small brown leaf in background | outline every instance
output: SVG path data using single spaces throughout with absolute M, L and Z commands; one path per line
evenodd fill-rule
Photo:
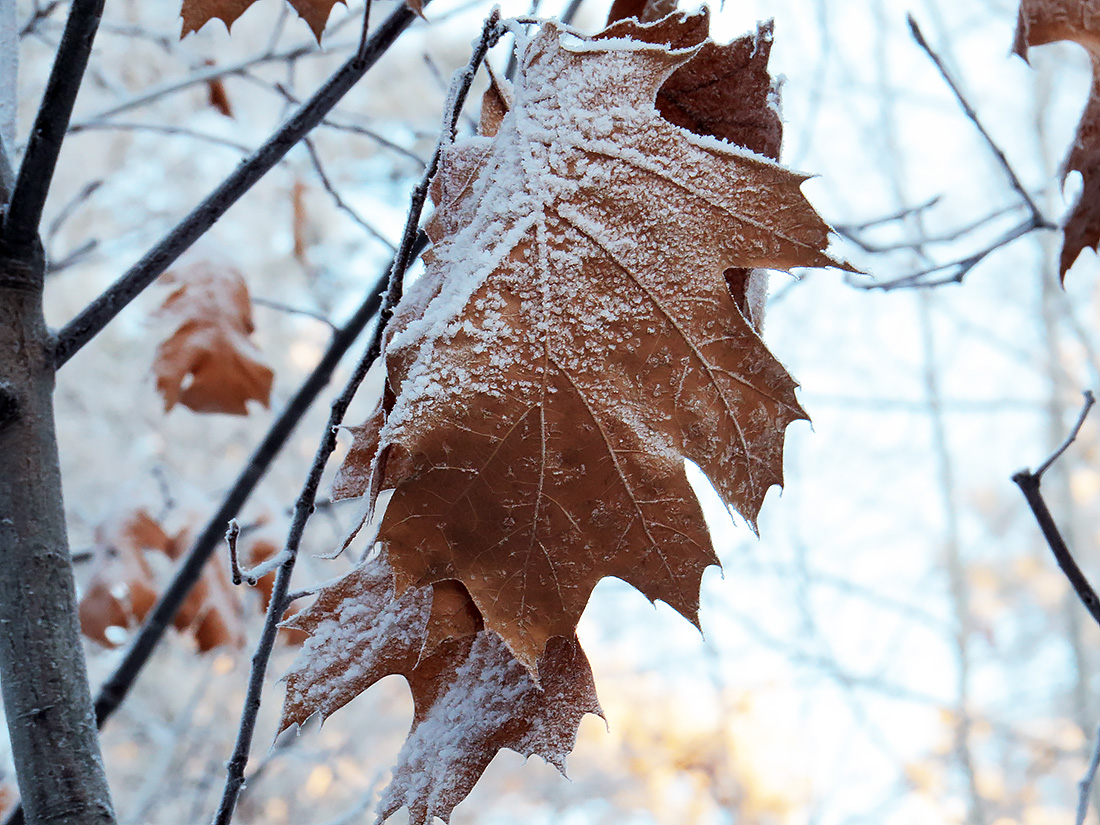
M 158 311 L 156 317 L 172 327 L 172 334 L 158 347 L 154 363 L 157 388 L 164 399 L 166 412 L 179 403 L 201 414 L 214 412 L 248 415 L 247 401 L 253 400 L 268 405 L 274 375 L 249 337 L 254 331 L 249 294 L 243 278 L 237 271 L 227 268 L 220 269 L 208 264 L 198 264 L 172 274 L 172 281 L 178 285 Z
M 222 80 L 219 77 L 211 80 L 207 81 L 208 101 L 210 105 L 223 115 L 229 118 L 234 117 L 232 108 Z
M 158 598 L 165 584 L 148 554 L 161 555 L 172 561 L 178 561 L 191 544 L 186 530 L 172 536 L 142 508 L 102 523 L 95 532 L 94 565 L 79 605 L 82 634 L 109 648 L 119 645 L 108 628 L 134 629 L 143 622 Z M 200 577 L 172 622 L 177 630 L 193 639 L 200 653 L 222 647 L 241 648 L 245 640 L 245 618 L 238 593 L 230 581 L 224 557 L 219 555 L 209 559 Z
M 1065 161 L 1062 172 L 1063 182 L 1070 171 L 1079 171 L 1082 176 L 1082 191 L 1063 227 L 1063 245 L 1060 257 L 1059 271 L 1063 282 L 1066 274 L 1084 248 L 1097 249 L 1100 239 L 1100 0 L 1021 0 L 1014 43 L 1014 52 L 1027 60 L 1029 47 L 1065 40 L 1076 42 L 1087 50 L 1092 64 L 1092 82 L 1088 100 L 1081 118 L 1073 145 Z
M 540 664 L 538 686 L 495 634 L 468 625 L 470 632 L 441 641 L 430 651 L 425 647 L 433 633 L 431 625 L 437 618 L 449 623 L 457 613 L 470 618 L 472 607 L 461 588 L 414 588 L 394 600 L 392 572 L 384 556 L 365 563 L 319 593 L 317 601 L 283 625 L 310 634 L 287 678 L 287 691 L 280 731 L 320 713 L 322 720 L 383 677 L 399 673 L 409 682 L 415 705 L 413 725 L 381 800 L 381 819 L 407 805 L 412 825 L 429 825 L 435 816 L 448 820 L 451 810 L 467 795 L 497 752 L 506 747 L 526 756 L 537 754 L 564 772 L 565 756 L 572 750 L 581 718 L 588 713 L 601 714 L 588 662 L 575 640 L 555 639 Z
M 165 551 L 173 542 L 144 510 L 138 510 L 117 521 L 100 525 L 95 532 L 92 571 L 79 604 L 79 618 L 83 634 L 107 647 L 116 647 L 120 643 L 107 632 L 110 627 L 129 629 L 141 624 L 156 600 L 157 594 L 154 572 L 144 555 L 147 550 Z

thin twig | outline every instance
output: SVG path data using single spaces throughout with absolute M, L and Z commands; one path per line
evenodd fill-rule
M 42 213 L 60 151 L 70 120 L 74 103 L 86 70 L 93 42 L 103 12 L 104 0 L 73 0 L 65 28 L 19 171 L 3 226 L 3 240 L 18 247 L 33 243 L 37 235 Z
M 303 142 L 315 171 L 323 187 L 329 195 L 335 206 L 346 214 L 357 224 L 372 237 L 382 243 L 392 251 L 396 249 L 395 245 L 378 230 L 361 217 L 341 196 L 328 176 L 312 141 L 307 137 Z
M 1087 816 L 1092 788 L 1098 768 L 1100 768 L 1100 727 L 1096 734 L 1097 738 L 1088 768 L 1079 783 L 1079 795 L 1075 825 L 1084 825 Z
M 59 332 L 54 362 L 60 367 L 100 331 L 217 221 L 229 208 L 282 159 L 291 148 L 307 135 L 377 61 L 417 17 L 402 3 L 369 39 L 365 55 L 357 55 L 345 63 L 305 105 L 259 149 L 243 162 L 205 199 L 136 264 Z
M 1087 390 L 1083 393 L 1084 403 L 1077 421 L 1070 433 L 1060 446 L 1039 467 L 1033 474 L 1037 482 L 1041 480 L 1041 476 L 1049 469 L 1074 442 L 1078 436 L 1091 409 L 1095 402 L 1094 394 Z
M 858 232 L 896 221 L 928 210 L 938 204 L 942 197 L 938 195 L 925 202 L 916 206 L 904 208 L 893 213 L 858 224 L 849 224 L 833 225 L 834 230 L 845 233 Z
M 227 765 L 226 785 L 213 825 L 229 825 L 242 788 L 261 700 L 267 666 L 272 652 L 279 624 L 288 605 L 287 595 L 303 533 L 314 508 L 317 491 L 326 465 L 336 447 L 336 431 L 361 382 L 381 353 L 385 324 L 392 315 L 419 236 L 418 227 L 430 179 L 434 174 L 444 147 L 453 142 L 460 113 L 475 75 L 489 48 L 498 41 L 502 33 L 499 23 L 499 9 L 494 9 L 484 25 L 481 38 L 466 68 L 457 75 L 450 94 L 439 141 L 433 160 L 421 182 L 414 191 L 402 243 L 395 257 L 387 291 L 379 313 L 379 322 L 365 353 L 337 400 L 333 402 L 331 414 L 312 466 L 298 498 L 284 553 L 285 557 L 277 572 L 260 640 L 253 657 L 247 692 L 235 746 Z
M 99 241 L 95 239 L 90 239 L 74 250 L 57 260 L 47 259 L 45 275 L 54 275 L 76 264 L 98 249 L 99 245 Z
M 60 4 L 61 0 L 52 0 L 44 6 L 36 7 L 27 21 L 20 29 L 20 38 L 24 37 L 33 32 L 39 23 L 50 16 L 53 12 Z
M 879 244 L 864 239 L 859 234 L 861 230 L 846 226 L 833 226 L 833 231 L 855 244 L 868 253 L 877 254 L 902 250 L 919 250 L 927 246 L 954 242 L 984 226 L 1018 209 L 1020 204 L 1013 205 L 996 210 L 982 217 L 943 233 L 934 235 L 926 235 L 913 240 L 908 240 Z
M 251 300 L 254 305 L 264 306 L 270 309 L 288 314 L 300 315 L 306 317 L 316 320 L 324 324 L 335 332 L 339 329 L 330 319 L 321 313 L 302 308 L 291 306 L 285 303 L 262 297 L 252 296 Z
M 1085 391 L 1085 401 L 1077 423 L 1067 438 L 1034 473 L 1026 470 L 1021 471 L 1012 476 L 1012 480 L 1019 486 L 1056 560 L 1080 599 L 1096 622 L 1100 625 L 1100 599 L 1086 578 L 1070 552 L 1041 494 L 1040 487 L 1042 476 L 1076 439 L 1095 400 L 1092 391 Z
M 992 138 L 980 121 L 975 110 L 963 94 L 960 88 L 947 69 L 943 61 L 927 42 L 913 16 L 909 13 L 908 21 L 913 38 L 929 57 L 955 96 L 965 114 L 971 121 L 979 132 L 1011 183 L 1031 212 L 1035 228 L 1056 229 L 1055 225 L 1046 220 L 1039 208 L 1019 179 L 1004 153 Z
M 236 141 L 185 127 L 161 124 L 115 121 L 101 121 L 93 120 L 74 124 L 70 128 L 68 133 L 73 134 L 90 131 L 123 131 L 138 132 L 143 131 L 178 137 L 183 137 L 222 146 L 246 154 L 253 151 L 252 147 Z
M 846 282 L 851 286 L 861 289 L 887 291 L 910 288 L 927 289 L 954 283 L 961 283 L 970 271 L 992 253 L 1027 234 L 1037 227 L 1033 218 L 1029 217 L 1025 222 L 1007 231 L 1003 236 L 977 252 L 966 257 L 907 274 L 889 281 L 881 282 L 860 283 L 851 275 L 846 275 Z M 929 275 L 954 269 L 950 274 L 930 280 Z
M 369 29 L 370 14 L 372 6 L 372 0 L 365 0 L 364 9 L 364 13 L 360 38 L 357 54 L 359 59 L 364 59 L 367 50 Z
M 328 55 L 341 47 L 333 44 L 323 51 L 312 41 L 278 53 L 270 52 L 227 66 L 213 66 L 195 72 L 182 79 L 152 89 L 96 114 L 89 119 L 95 121 L 104 120 L 135 108 L 147 105 L 161 98 L 203 83 L 240 74 L 251 68 L 271 62 L 292 62 L 302 57 Z
M 88 183 L 60 210 L 55 218 L 50 223 L 46 233 L 47 242 L 53 239 L 67 220 L 104 184 L 104 179 L 96 179 Z
M 225 540 L 227 544 L 229 557 L 232 583 L 238 586 L 243 583 L 243 578 L 239 562 L 237 541 L 241 531 L 240 526 L 237 520 L 234 518 L 229 521 L 225 536 Z
M 404 156 L 415 162 L 421 170 L 425 167 L 426 161 L 412 151 L 392 141 L 375 131 L 361 125 L 337 121 L 330 117 L 326 117 L 319 126 L 360 135 L 367 137 L 384 147 Z M 275 92 L 294 105 L 300 105 L 300 100 L 289 91 L 283 83 L 277 83 L 271 85 L 245 72 L 242 77 Z

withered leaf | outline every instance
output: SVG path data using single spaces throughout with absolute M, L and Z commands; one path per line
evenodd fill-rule
M 173 274 L 177 286 L 158 311 L 157 317 L 172 326 L 172 334 L 158 347 L 153 365 L 158 389 L 168 411 L 178 402 L 197 412 L 216 412 L 247 415 L 247 401 L 254 400 L 268 406 L 273 377 L 273 371 L 262 362 L 262 356 L 250 340 L 253 328 L 250 298 L 243 277 L 234 270 L 201 264 Z
M 628 4 L 613 5 L 607 29 L 598 36 L 602 38 L 625 36 L 653 43 L 664 43 L 672 48 L 687 48 L 702 44 L 697 54 L 668 78 L 657 93 L 657 109 L 665 119 L 694 133 L 722 139 L 778 161 L 782 140 L 782 123 L 778 111 L 778 87 L 771 77 L 768 68 L 774 28 L 771 21 L 759 24 L 754 34 L 747 34 L 725 45 L 708 40 L 709 15 L 705 7 L 695 14 L 665 18 L 665 0 L 648 0 L 638 14 L 636 0 Z M 725 271 L 727 285 L 739 310 L 759 331 L 762 322 L 768 275 L 764 270 L 733 267 Z M 653 25 L 641 25 L 627 18 L 634 16 Z
M 221 19 L 229 31 L 233 24 L 257 0 L 183 0 L 181 11 L 183 22 L 181 37 L 198 30 L 210 20 Z M 288 0 L 291 6 L 308 25 L 319 43 L 324 29 L 335 3 L 345 0 Z
M 144 510 L 137 510 L 120 519 L 106 522 L 96 528 L 92 572 L 79 603 L 79 616 L 82 634 L 106 647 L 116 647 L 119 642 L 107 631 L 112 627 L 128 629 L 141 623 L 156 601 L 157 593 L 154 571 L 145 557 L 145 551 L 150 549 L 164 552 L 173 541 Z
M 177 561 L 189 545 L 186 530 L 172 537 L 144 510 L 138 509 L 102 523 L 96 530 L 95 567 L 78 606 L 83 634 L 109 648 L 119 644 L 108 631 L 111 627 L 131 629 L 143 622 L 163 587 L 146 553 L 159 553 Z M 241 606 L 221 560 L 211 559 L 172 622 L 177 630 L 193 638 L 201 653 L 224 646 L 240 648 L 244 641 L 244 618 Z
M 183 21 L 181 38 L 192 32 L 196 32 L 212 19 L 221 19 L 229 31 L 236 20 L 256 2 L 256 0 L 182 0 L 181 15 Z M 346 0 L 287 0 L 290 5 L 307 24 L 319 43 L 333 8 L 338 3 L 346 4 Z M 423 0 L 405 0 L 408 8 L 417 15 L 422 17 Z
M 405 805 L 409 810 L 411 825 L 427 825 L 437 816 L 447 821 L 453 808 L 464 799 L 497 752 L 507 747 L 526 756 L 537 754 L 564 772 L 565 756 L 572 750 L 581 718 L 588 713 L 600 714 L 590 668 L 576 640 L 557 639 L 545 650 L 538 686 L 495 634 L 470 624 L 466 633 L 426 648 L 436 618 L 457 612 L 469 619 L 474 612 L 458 603 L 469 600 L 460 588 L 412 588 L 395 600 L 391 570 L 384 555 L 363 564 L 319 593 L 316 602 L 283 625 L 310 634 L 287 679 L 287 691 L 280 731 L 319 712 L 323 719 L 386 675 L 401 674 L 409 683 L 416 708 L 412 727 L 381 801 L 380 821 Z M 437 611 L 435 602 L 448 602 Z
M 499 634 L 519 661 L 532 671 L 552 637 L 571 638 L 593 586 L 605 576 L 617 576 L 696 621 L 702 570 L 718 562 L 683 465 L 686 457 L 703 470 L 727 502 L 753 524 L 767 490 L 782 481 L 782 443 L 786 425 L 805 416 L 795 397 L 795 384 L 739 310 L 723 277 L 728 268 L 836 265 L 823 251 L 829 231 L 800 193 L 802 177 L 743 149 L 675 126 L 660 116 L 654 101 L 665 82 L 700 51 L 624 39 L 583 38 L 550 23 L 527 43 L 510 109 L 493 140 L 474 137 L 445 153 L 437 185 L 438 208 L 427 230 L 436 244 L 426 257 L 427 268 L 396 313 L 387 350 L 388 391 L 392 393 L 374 469 L 380 490 L 394 489 L 379 532 L 395 571 L 398 593 L 452 578 L 464 584 L 489 629 Z M 670 30 L 666 43 L 700 27 L 698 18 L 680 15 L 655 24 Z
M 1092 82 L 1088 100 L 1080 120 L 1074 143 L 1063 165 L 1063 179 L 1072 170 L 1082 174 L 1082 191 L 1063 227 L 1063 241 L 1059 269 L 1062 280 L 1081 252 L 1086 248 L 1096 249 L 1100 243 L 1100 0 L 1021 0 L 1013 51 L 1026 60 L 1029 48 L 1060 40 L 1076 41 L 1087 50 L 1092 64 Z

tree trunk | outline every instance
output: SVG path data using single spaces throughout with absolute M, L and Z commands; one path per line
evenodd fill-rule
M 27 823 L 113 825 L 114 819 L 102 763 L 78 626 L 75 592 L 64 517 L 52 403 L 54 380 L 53 338 L 46 327 L 42 311 L 43 263 L 40 247 L 30 252 L 0 248 L 0 680 L 17 777 Z

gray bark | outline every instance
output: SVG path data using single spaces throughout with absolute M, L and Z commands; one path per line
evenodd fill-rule
M 104 773 L 78 626 L 75 591 L 65 525 L 52 402 L 54 382 L 53 340 L 42 314 L 43 263 L 40 249 L 12 251 L 0 247 L 0 680 L 19 787 L 27 822 L 37 825 L 113 825 L 114 818 Z

